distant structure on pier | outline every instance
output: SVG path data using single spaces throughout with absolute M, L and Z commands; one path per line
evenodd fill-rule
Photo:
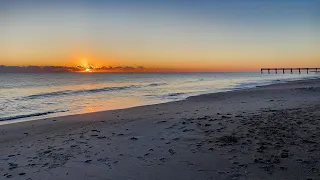
M 298 71 L 299 73 L 299 75 L 302 71 L 306 71 L 308 75 L 309 72 L 313 72 L 317 73 L 320 72 L 320 68 L 261 68 L 261 74 L 265 71 L 269 72 L 268 73 L 269 75 L 271 71 L 274 71 L 277 75 L 278 71 L 279 71 L 283 73 L 284 74 L 286 74 L 284 73 L 288 71 L 292 74 L 294 71 Z

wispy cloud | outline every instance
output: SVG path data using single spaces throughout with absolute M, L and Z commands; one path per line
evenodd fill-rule
M 135 67 L 127 66 L 118 66 L 114 67 L 110 66 L 106 67 L 108 66 L 102 66 L 104 67 L 94 68 L 95 70 L 110 71 L 130 71 L 141 70 L 145 70 L 147 69 L 142 66 Z

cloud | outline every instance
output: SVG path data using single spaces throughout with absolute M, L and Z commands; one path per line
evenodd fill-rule
M 114 67 L 110 66 L 106 67 L 107 66 L 102 66 L 104 67 L 94 68 L 95 70 L 110 71 L 134 71 L 143 70 L 147 69 L 142 66 L 135 67 L 127 66 L 118 66 Z
M 30 73 L 49 72 L 81 72 L 85 70 L 86 68 L 82 66 L 71 67 L 65 66 L 8 66 L 0 65 L 0 72 L 17 73 L 24 73 L 28 72 Z M 97 67 L 91 66 L 90 69 L 94 72 L 126 72 L 143 71 L 147 69 L 142 66 L 135 67 L 127 66 L 115 66 L 117 67 L 107 66 Z

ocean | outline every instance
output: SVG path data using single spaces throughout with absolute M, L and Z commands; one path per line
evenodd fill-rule
M 87 113 L 108 110 L 118 109 L 182 100 L 188 97 L 202 94 L 235 90 L 240 89 L 250 88 L 258 86 L 295 80 L 313 78 L 319 76 L 313 73 L 307 74 L 287 74 L 233 73 L 0 73 L 0 124 L 4 124 L 60 116 Z

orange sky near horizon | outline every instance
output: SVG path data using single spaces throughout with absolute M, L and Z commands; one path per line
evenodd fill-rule
M 198 64 L 197 60 L 188 62 L 181 62 L 184 64 L 182 65 L 177 61 L 169 64 L 170 60 L 164 61 L 161 62 L 166 62 L 165 64 L 149 63 L 138 62 L 138 61 L 131 63 L 120 63 L 123 61 L 118 61 L 115 59 L 110 59 L 105 61 L 97 59 L 87 59 L 86 63 L 81 59 L 68 59 L 61 61 L 55 61 L 55 63 L 48 63 L 42 60 L 32 63 L 32 61 L 28 61 L 25 63 L 1 63 L 1 65 L 14 66 L 65 66 L 69 67 L 82 66 L 86 67 L 90 65 L 95 67 L 110 66 L 114 67 L 121 66 L 125 66 L 136 67 L 141 66 L 145 68 L 142 72 L 256 72 L 260 71 L 260 68 L 273 68 L 290 67 L 295 68 L 302 67 L 320 67 L 319 60 L 320 58 L 316 58 L 309 60 L 306 64 L 306 60 L 302 58 L 295 60 L 287 59 L 289 60 L 275 61 L 269 61 L 258 63 L 255 61 L 233 62 L 234 61 L 214 61 L 203 64 L 204 63 Z
M 1 58 L 0 64 L 18 66 L 27 66 L 31 65 L 42 66 L 84 66 L 93 65 L 94 67 L 109 66 L 129 66 L 133 67 L 142 66 L 147 69 L 142 71 L 155 72 L 176 72 L 213 72 L 251 72 L 260 71 L 260 68 L 267 67 L 320 67 L 320 57 L 316 53 L 302 56 L 298 54 L 293 56 L 288 57 L 274 54 L 262 56 L 251 53 L 247 55 L 238 53 L 234 55 L 230 51 L 229 55 L 220 53 L 214 54 L 215 53 L 190 54 L 192 53 L 176 54 L 172 53 L 166 56 L 166 52 L 163 52 L 164 56 L 158 53 L 150 54 L 139 54 L 135 53 L 122 55 L 122 54 L 101 52 L 87 51 L 82 49 L 68 54 L 52 54 L 52 56 L 58 56 L 53 58 L 42 56 L 32 57 L 32 53 L 21 54 L 17 53 L 10 57 Z M 27 57 L 31 57 L 28 60 Z M 4 59 L 10 59 L 7 61 Z

